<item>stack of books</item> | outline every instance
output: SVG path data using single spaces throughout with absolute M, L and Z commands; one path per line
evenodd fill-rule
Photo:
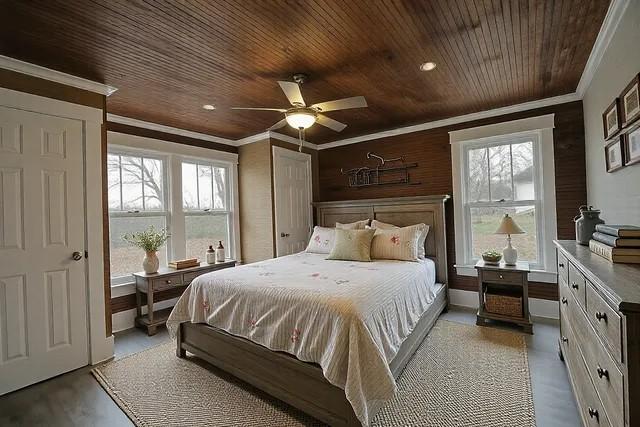
M 592 252 L 605 258 L 614 263 L 640 263 L 640 227 L 628 225 L 616 225 L 598 224 L 590 242 L 589 247 Z
M 182 260 L 172 261 L 168 264 L 170 268 L 179 269 L 194 267 L 199 266 L 199 260 L 196 258 L 189 258 L 191 259 L 186 259 Z

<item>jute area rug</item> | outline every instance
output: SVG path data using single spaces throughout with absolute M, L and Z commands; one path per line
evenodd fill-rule
M 535 420 L 528 363 L 524 337 L 513 332 L 440 320 L 421 345 L 398 380 L 398 394 L 376 415 L 372 426 L 497 426 L 535 426 Z M 137 426 L 301 426 L 322 425 L 314 419 L 217 369 L 197 359 L 185 360 L 175 357 L 175 344 L 170 342 L 103 365 L 91 371 L 106 391 Z

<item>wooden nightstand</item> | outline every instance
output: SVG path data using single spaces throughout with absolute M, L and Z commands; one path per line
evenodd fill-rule
M 487 320 L 495 320 L 514 323 L 522 327 L 524 332 L 533 334 L 533 326 L 530 317 L 528 305 L 528 275 L 530 271 L 528 262 L 519 262 L 514 266 L 508 266 L 502 263 L 498 265 L 494 265 L 486 264 L 482 259 L 476 263 L 475 267 L 478 272 L 478 281 L 479 307 L 477 315 L 477 325 L 484 326 Z M 500 314 L 496 312 L 487 311 L 486 297 L 488 293 L 492 295 L 503 296 L 521 299 L 520 307 L 517 314 Z
M 157 273 L 149 274 L 142 272 L 134 273 L 136 284 L 136 299 L 137 307 L 136 326 L 146 328 L 148 335 L 155 335 L 157 326 L 165 324 L 168 317 L 173 307 L 171 307 L 156 311 L 154 311 L 154 293 L 173 288 L 186 289 L 193 279 L 203 274 L 214 271 L 236 266 L 236 260 L 227 260 L 223 263 L 212 264 L 202 263 L 199 266 L 177 270 L 170 268 L 161 268 Z M 146 294 L 146 303 L 148 310 L 148 314 L 142 315 L 142 294 Z

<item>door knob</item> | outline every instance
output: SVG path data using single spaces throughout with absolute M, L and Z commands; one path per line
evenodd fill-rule
M 288 237 L 291 235 L 288 233 L 281 232 L 280 235 L 280 237 Z
M 73 260 L 78 261 L 82 259 L 82 255 L 81 252 L 77 251 L 76 251 L 72 253 L 72 258 Z

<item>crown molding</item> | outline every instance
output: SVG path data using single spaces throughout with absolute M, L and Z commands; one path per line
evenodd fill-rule
M 631 0 L 612 0 L 599 32 L 576 89 L 578 96 L 582 99 L 592 80 L 598 68 L 606 50 Z
M 256 142 L 270 138 L 270 131 L 267 131 L 263 132 L 236 140 L 235 139 L 235 144 L 236 146 L 240 146 Z
M 365 141 L 390 137 L 410 133 L 422 131 L 487 118 L 519 112 L 554 105 L 580 100 L 580 97 L 574 92 L 569 94 L 547 98 L 495 109 L 453 117 L 441 120 L 426 122 L 421 124 L 398 128 L 336 141 L 318 145 L 318 150 L 333 148 Z
M 286 135 L 272 131 L 269 131 L 271 138 L 291 143 L 297 145 L 300 143 L 299 139 Z M 317 150 L 319 149 L 319 145 L 312 143 L 308 141 L 303 141 L 303 146 L 312 149 Z
M 39 78 L 69 86 L 100 94 L 109 96 L 115 92 L 118 88 L 101 83 L 82 78 L 26 62 L 9 57 L 0 55 L 0 68 Z

